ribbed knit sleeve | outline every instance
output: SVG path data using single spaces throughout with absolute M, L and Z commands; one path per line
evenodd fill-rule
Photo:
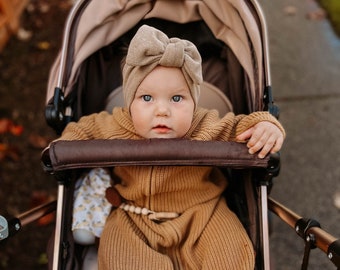
M 262 121 L 267 121 L 272 123 L 278 127 L 282 132 L 285 137 L 285 133 L 284 129 L 277 119 L 267 112 L 262 111 L 260 112 L 255 112 L 248 115 L 236 115 L 232 112 L 228 113 L 220 119 L 217 110 L 208 110 L 199 108 L 195 113 L 193 122 L 192 127 L 189 131 L 186 137 L 191 137 L 191 139 L 202 140 L 206 141 L 208 140 L 231 141 L 235 141 L 237 136 L 258 123 Z
M 265 121 L 269 122 L 277 126 L 281 131 L 284 137 L 286 136 L 285 130 L 278 120 L 268 112 L 261 111 L 259 112 L 255 112 L 241 118 L 236 127 L 235 135 L 237 136 L 248 129 L 260 122 Z
M 104 111 L 99 113 L 97 113 L 82 117 L 78 122 L 72 122 L 67 125 L 61 136 L 58 140 L 79 140 L 102 139 L 114 139 L 118 138 L 125 139 L 139 139 L 140 137 L 136 133 L 132 123 L 131 118 L 126 110 L 122 108 L 114 108 L 112 114 Z

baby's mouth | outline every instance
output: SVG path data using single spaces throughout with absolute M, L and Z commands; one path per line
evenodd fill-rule
M 171 130 L 168 126 L 164 125 L 158 125 L 154 127 L 153 126 L 153 130 L 157 132 L 158 133 L 163 133 L 161 134 L 167 133 Z

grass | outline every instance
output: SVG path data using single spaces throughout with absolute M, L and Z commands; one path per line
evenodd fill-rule
M 340 1 L 338 0 L 318 0 L 320 4 L 326 11 L 337 35 L 340 36 Z

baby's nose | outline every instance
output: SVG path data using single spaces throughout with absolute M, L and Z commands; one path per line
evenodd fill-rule
M 168 105 L 163 102 L 158 102 L 156 106 L 156 115 L 159 116 L 168 116 L 170 114 L 170 110 Z

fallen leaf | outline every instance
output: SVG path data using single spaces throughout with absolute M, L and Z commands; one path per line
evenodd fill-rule
M 291 6 L 286 6 L 284 9 L 284 13 L 287 15 L 293 16 L 294 15 L 297 13 L 297 8 L 295 6 L 289 5 Z
M 66 1 L 61 1 L 59 5 L 59 8 L 63 10 L 67 10 L 71 9 L 71 7 L 75 4 L 76 0 L 70 0 Z
M 55 213 L 50 213 L 40 218 L 37 222 L 38 225 L 41 226 L 46 226 L 52 223 L 55 219 Z
M 21 135 L 23 131 L 23 127 L 19 125 L 14 124 L 11 120 L 6 118 L 2 118 L 1 120 L 0 118 L 0 134 L 4 134 L 9 132 L 10 133 L 13 135 L 17 136 Z
M 7 151 L 8 147 L 8 145 L 3 143 L 0 143 L 0 152 L 4 152 Z
M 34 4 L 33 4 L 29 2 L 26 7 L 26 11 L 29 13 L 33 13 L 35 11 L 35 7 Z
M 1 118 L 0 121 L 0 134 L 4 134 L 8 132 L 11 125 L 12 125 L 12 121 L 6 118 Z
M 18 161 L 20 158 L 20 152 L 16 147 L 2 143 L 0 143 L 0 161 L 2 161 L 6 159 L 7 158 L 13 161 Z
M 22 126 L 18 125 L 13 125 L 11 126 L 10 127 L 10 133 L 15 136 L 20 136 L 23 132 L 24 128 Z
M 52 139 L 36 134 L 30 134 L 29 138 L 29 142 L 32 147 L 39 149 L 43 149 L 48 146 L 48 145 L 51 140 Z
M 26 30 L 22 28 L 19 28 L 19 29 L 16 36 L 17 36 L 17 39 L 21 41 L 27 41 L 31 39 L 33 34 L 32 33 L 31 31 Z
M 321 20 L 325 19 L 327 15 L 324 9 L 320 8 L 316 9 L 318 10 L 311 11 L 306 14 L 306 18 L 310 20 Z
M 50 195 L 46 193 L 48 192 L 42 191 L 34 191 L 31 196 L 31 204 L 30 204 L 32 208 L 36 207 L 49 202 L 53 200 L 54 198 Z M 52 212 L 42 217 L 37 220 L 37 224 L 40 226 L 45 226 L 53 222 L 55 218 L 55 213 Z
M 48 263 L 48 257 L 46 253 L 42 253 L 42 255 L 41 253 L 38 259 L 38 264 L 41 265 L 47 265 Z
M 41 13 L 47 13 L 50 9 L 50 5 L 46 3 L 41 3 L 39 9 Z
M 51 45 L 50 42 L 44 41 L 40 41 L 42 42 L 38 42 L 37 47 L 38 49 L 43 50 L 47 50 L 49 49 Z
M 46 191 L 36 190 L 34 192 L 33 190 L 31 197 L 31 201 L 30 205 L 31 207 L 35 207 L 42 204 L 47 202 L 49 199 L 49 197 Z

